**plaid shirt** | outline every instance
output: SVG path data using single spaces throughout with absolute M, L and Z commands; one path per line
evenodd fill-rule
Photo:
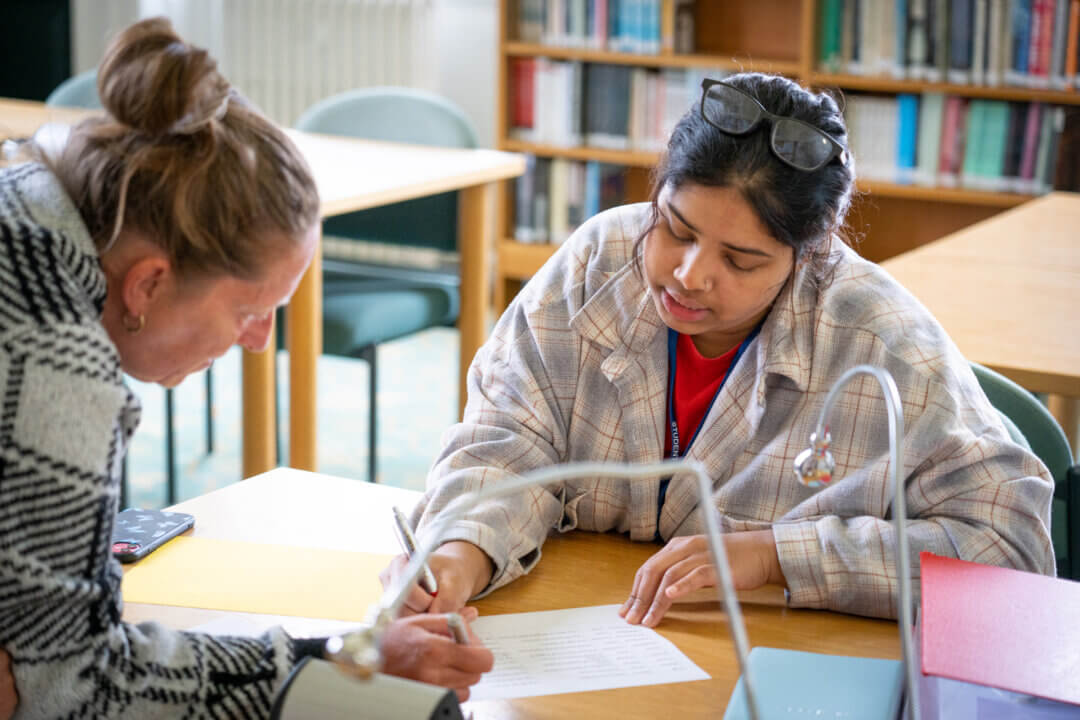
M 877 382 L 865 376 L 846 384 L 830 415 L 836 470 L 832 485 L 817 492 L 794 478 L 793 458 L 805 448 L 829 389 L 846 369 L 865 362 L 888 370 L 899 388 L 905 423 L 903 465 L 913 572 L 918 573 L 918 551 L 1051 574 L 1055 571 L 1048 521 L 1053 487 L 1048 471 L 1034 455 L 1014 444 L 974 378 L 969 365 L 930 313 L 881 269 L 836 242 L 831 282 L 817 283 L 802 266 L 782 290 L 759 333 L 725 383 L 688 454 L 708 467 L 726 532 L 772 528 L 792 605 L 887 617 L 897 616 L 893 528 L 889 520 L 887 408 Z M 471 364 L 464 421 L 449 429 L 418 512 L 421 528 L 456 496 L 542 466 L 579 461 L 650 462 L 661 459 L 665 442 L 668 366 L 666 329 L 631 261 L 634 242 L 646 222 L 647 204 L 606 211 L 581 227 L 517 296 Z M 693 480 L 673 479 L 657 523 L 659 478 L 634 482 L 598 477 L 541 488 L 475 507 L 447 536 L 478 545 L 497 567 L 488 592 L 530 571 L 550 530 L 618 531 L 639 542 L 703 532 Z

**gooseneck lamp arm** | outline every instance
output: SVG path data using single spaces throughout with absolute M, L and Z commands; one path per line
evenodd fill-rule
M 326 653 L 335 663 L 357 676 L 368 677 L 378 669 L 380 641 L 386 626 L 396 617 L 412 587 L 417 581 L 429 556 L 438 546 L 446 530 L 455 522 L 481 503 L 518 493 L 529 488 L 577 478 L 594 477 L 616 477 L 629 480 L 689 473 L 695 475 L 713 563 L 717 568 L 720 598 L 728 614 L 730 629 L 743 678 L 747 704 L 752 720 L 759 719 L 748 662 L 749 645 L 720 529 L 717 510 L 714 503 L 712 483 L 702 464 L 694 460 L 680 459 L 644 464 L 579 463 L 543 468 L 458 497 L 440 512 L 422 535 L 419 547 L 395 581 L 387 588 L 378 604 L 373 607 L 365 629 L 328 640 Z
M 883 369 L 868 365 L 859 365 L 848 370 L 836 381 L 826 396 L 815 430 L 810 439 L 812 447 L 799 454 L 795 461 L 795 473 L 798 479 L 809 487 L 821 487 L 831 482 L 836 463 L 829 449 L 831 439 L 826 421 L 838 395 L 847 382 L 860 375 L 869 375 L 877 381 L 883 393 L 888 413 L 889 469 L 889 481 L 892 498 L 892 509 L 896 538 L 896 563 L 899 592 L 898 611 L 900 635 L 908 697 L 908 720 L 919 720 L 918 683 L 918 669 L 915 664 L 914 645 L 912 635 L 912 596 L 910 558 L 906 527 L 906 509 L 905 488 L 901 478 L 901 467 L 904 429 L 902 407 L 899 392 L 891 375 Z

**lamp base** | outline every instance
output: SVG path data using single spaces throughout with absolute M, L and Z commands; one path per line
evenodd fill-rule
M 868 720 L 896 720 L 899 714 L 904 677 L 902 664 L 895 660 L 826 655 L 792 650 L 756 647 L 749 653 L 749 666 L 761 718 L 787 717 L 792 715 L 831 718 L 862 718 Z M 744 679 L 740 676 L 723 720 L 745 720 L 749 717 L 743 687 Z
M 271 720 L 309 720 L 314 717 L 329 720 L 343 720 L 361 717 L 373 720 L 464 720 L 456 695 L 452 690 L 378 673 L 367 679 L 358 679 L 348 676 L 329 662 L 305 657 L 292 671 L 278 693 L 271 711 Z

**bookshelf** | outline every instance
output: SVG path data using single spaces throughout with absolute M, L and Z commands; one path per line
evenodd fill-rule
M 535 0 L 500 0 L 496 135 L 499 148 L 547 159 L 604 163 L 625 168 L 625 203 L 647 199 L 649 172 L 660 155 L 655 149 L 612 149 L 583 142 L 570 145 L 524 139 L 514 132 L 516 62 L 523 60 L 592 63 L 667 71 L 751 70 L 784 74 L 807 86 L 839 90 L 846 97 L 866 96 L 892 98 L 902 94 L 938 93 L 972 100 L 1046 104 L 1050 106 L 1080 106 L 1080 86 L 1067 89 L 949 82 L 949 77 L 914 79 L 875 74 L 824 71 L 821 46 L 826 0 L 693 0 L 693 53 L 674 53 L 669 41 L 679 0 L 655 0 L 660 15 L 661 49 L 656 53 L 619 51 L 520 39 L 518 12 Z M 1031 199 L 1035 195 L 1009 188 L 977 189 L 966 186 L 925 185 L 860 178 L 858 196 L 848 220 L 848 232 L 861 240 L 858 251 L 873 261 L 884 260 Z M 496 244 L 496 311 L 501 311 L 525 282 L 559 246 L 515 241 L 515 199 L 513 182 L 501 186 L 496 203 L 501 238 Z M 876 3 L 890 11 L 894 5 L 883 0 L 845 0 L 849 2 Z M 547 0 L 571 4 L 584 0 Z M 1003 0 L 969 0 L 989 4 Z

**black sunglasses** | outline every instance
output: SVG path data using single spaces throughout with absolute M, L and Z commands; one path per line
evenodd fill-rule
M 771 123 L 770 145 L 775 155 L 787 165 L 802 171 L 816 171 L 838 157 L 847 165 L 846 147 L 816 126 L 794 118 L 776 115 L 767 111 L 756 98 L 733 86 L 718 80 L 703 79 L 702 87 L 701 114 L 708 123 L 726 134 L 740 136 L 750 134 L 764 119 Z

